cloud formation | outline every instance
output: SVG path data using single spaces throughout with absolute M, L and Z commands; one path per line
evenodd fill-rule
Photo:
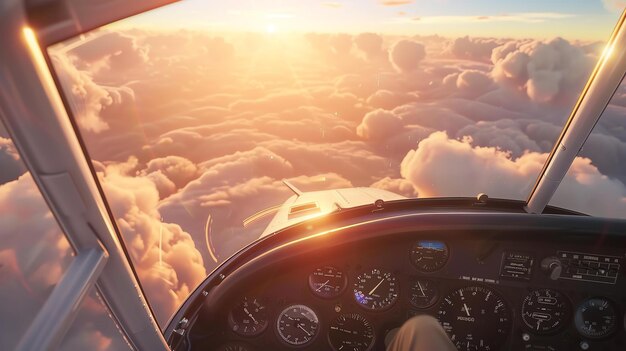
M 401 175 L 411 182 L 420 196 L 475 196 L 483 191 L 496 198 L 521 198 L 529 193 L 548 155 L 544 153 L 528 152 L 517 158 L 512 158 L 509 153 L 490 147 L 476 147 L 471 145 L 471 139 L 456 140 L 450 138 L 443 132 L 436 132 L 420 142 L 417 148 L 408 152 L 401 164 Z M 618 217 L 626 213 L 626 186 L 621 182 L 602 175 L 589 159 L 577 158 L 571 168 L 556 194 L 553 203 L 567 208 L 598 215 Z
M 595 59 L 580 48 L 559 37 L 548 42 L 533 41 L 527 42 L 517 42 L 513 41 L 494 49 L 491 58 L 494 65 L 493 74 L 496 81 L 503 84 L 508 84 L 527 94 L 532 101 L 540 103 L 561 102 L 570 106 L 572 101 L 581 90 L 593 67 Z
M 425 58 L 426 54 L 425 48 L 422 44 L 409 40 L 400 40 L 393 45 L 390 50 L 389 58 L 395 69 L 402 73 L 406 73 L 414 71 L 418 68 L 420 62 Z

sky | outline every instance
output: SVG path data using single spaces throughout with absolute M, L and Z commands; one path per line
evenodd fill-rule
M 491 37 L 531 38 L 544 39 L 554 37 L 583 40 L 607 40 L 626 2 L 622 0 L 532 0 L 522 1 L 500 0 L 496 1 L 480 0 L 335 0 L 324 1 L 304 0 L 267 0 L 203 1 L 191 0 L 176 3 L 126 21 L 123 25 L 194 27 L 205 28 L 216 31 L 224 30 L 255 31 L 341 32 L 354 33 L 369 31 L 386 34 L 400 34 L 439 35 L 455 37 L 463 35 Z

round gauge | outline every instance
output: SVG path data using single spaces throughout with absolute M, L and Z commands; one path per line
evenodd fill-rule
M 284 309 L 280 314 L 277 320 L 277 332 L 283 341 L 290 345 L 299 346 L 309 343 L 317 334 L 319 327 L 319 321 L 315 312 L 309 307 L 302 305 L 293 305 Z
M 416 242 L 410 252 L 411 263 L 421 272 L 433 272 L 442 268 L 447 262 L 449 255 L 449 251 L 447 246 L 444 242 L 438 241 L 428 241 L 424 240 Z
M 410 301 L 412 305 L 418 308 L 429 308 L 435 304 L 439 296 L 439 292 L 437 286 L 434 282 L 430 280 L 421 279 L 417 279 L 412 282 L 411 291 Z
M 549 289 L 539 289 L 533 291 L 528 295 L 524 299 L 521 310 L 522 318 L 527 327 L 531 329 L 538 334 L 548 334 L 557 331 L 569 321 L 571 310 L 570 305 L 565 296 L 557 291 Z
M 369 272 L 365 272 L 359 275 L 354 285 L 354 296 L 357 303 L 362 307 L 369 310 L 383 310 L 392 306 L 397 299 L 399 289 L 396 277 L 390 272 L 375 268 Z
M 438 319 L 452 341 L 459 351 L 492 350 L 500 349 L 511 329 L 510 312 L 505 302 L 498 294 L 487 288 L 475 286 L 470 286 L 453 291 L 443 299 L 438 314 Z
M 347 286 L 347 278 L 343 272 L 332 266 L 325 266 L 327 267 L 318 268 L 310 274 L 308 280 L 311 291 L 317 296 L 323 298 L 334 298 L 340 295 Z
M 238 342 L 229 342 L 225 344 L 224 344 L 217 348 L 217 351 L 252 351 L 253 349 L 248 345 L 244 343 Z
M 581 335 L 591 338 L 602 338 L 608 336 L 616 330 L 617 324 L 617 313 L 611 302 L 604 298 L 591 298 L 582 302 L 576 310 L 574 320 L 576 328 Z
M 328 336 L 330 344 L 334 350 L 367 351 L 372 347 L 374 340 L 374 329 L 367 319 L 360 315 L 355 313 L 350 314 L 343 314 L 336 318 L 331 324 Z
M 251 297 L 244 297 L 230 312 L 228 318 L 229 324 L 232 330 L 236 333 L 243 336 L 253 336 L 258 335 L 264 331 L 268 324 L 268 314 L 265 305 L 260 299 Z

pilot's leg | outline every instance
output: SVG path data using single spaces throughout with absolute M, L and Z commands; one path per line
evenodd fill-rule
M 457 350 L 450 340 L 445 332 L 436 319 L 427 315 L 421 315 L 412 318 L 406 321 L 399 330 L 387 348 L 387 351 L 455 351 Z

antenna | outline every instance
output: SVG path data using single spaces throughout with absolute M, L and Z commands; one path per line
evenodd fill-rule
M 302 195 L 304 193 L 300 190 L 294 185 L 289 181 L 287 179 L 283 179 L 282 182 L 298 197 Z

